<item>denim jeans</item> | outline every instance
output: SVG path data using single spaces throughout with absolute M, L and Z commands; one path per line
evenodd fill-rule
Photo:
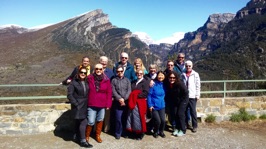
M 105 113 L 105 108 L 89 107 L 88 110 L 88 116 L 87 114 L 88 121 L 88 125 L 93 126 L 95 123 L 95 118 L 97 122 L 102 121 L 103 121 Z

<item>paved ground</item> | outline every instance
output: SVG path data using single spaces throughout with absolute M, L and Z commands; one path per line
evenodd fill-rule
M 217 124 L 200 124 L 199 128 L 197 133 L 193 133 L 188 131 L 186 135 L 182 137 L 173 137 L 170 132 L 166 131 L 166 138 L 160 138 L 155 139 L 150 135 L 145 135 L 144 139 L 140 141 L 130 139 L 126 139 L 122 138 L 119 140 L 115 140 L 114 136 L 104 133 L 102 135 L 103 143 L 97 143 L 94 139 L 90 139 L 90 143 L 94 145 L 93 149 L 94 148 L 105 149 L 123 149 L 127 148 L 130 149 L 134 148 L 139 149 L 160 149 L 165 148 L 169 149 L 206 148 L 214 149 L 212 148 L 241 149 L 264 149 L 266 145 L 266 121 L 259 121 L 244 123 L 232 123 L 228 122 Z M 0 142 L 1 140 L 0 148 L 3 149 L 69 149 L 82 148 L 79 145 L 72 141 L 70 132 L 47 132 L 49 133 L 42 134 L 14 136 L 0 136 Z

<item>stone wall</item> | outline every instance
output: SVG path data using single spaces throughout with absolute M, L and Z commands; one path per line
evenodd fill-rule
M 70 104 L 67 104 L 64 103 L 60 104 L 21 104 L 13 105 L 15 104 L 9 105 L 0 105 L 0 135 L 4 135 L 7 134 L 11 135 L 20 134 L 30 134 L 46 132 L 55 130 L 56 129 L 68 129 L 72 124 L 70 110 Z
M 70 105 L 68 104 L 62 103 L 60 104 L 22 104 L 0 105 L 0 135 L 30 134 L 37 133 L 52 131 L 56 129 L 64 129 L 71 130 L 73 127 L 73 119 L 71 118 Z M 220 98 L 203 98 L 198 101 L 197 106 L 197 111 L 202 114 L 206 116 L 209 114 L 215 114 L 217 122 L 229 120 L 230 114 L 238 112 L 239 108 L 245 107 L 248 113 L 258 116 L 266 113 L 266 96 L 262 96 L 260 97 L 246 97 L 228 98 L 224 99 Z
M 240 108 L 244 107 L 249 114 L 255 115 L 258 117 L 263 114 L 266 114 L 266 96 L 259 96 L 257 97 L 244 97 L 224 98 L 226 99 L 220 98 L 204 98 L 199 100 L 197 104 L 197 111 L 200 113 L 204 113 L 206 117 L 207 115 L 212 114 L 216 116 L 216 121 L 218 122 L 230 120 L 229 119 L 232 113 L 237 113 L 239 109 Z

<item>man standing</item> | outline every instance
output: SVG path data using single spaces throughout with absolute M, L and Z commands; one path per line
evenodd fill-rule
M 87 71 L 87 76 L 92 73 L 92 69 L 90 65 L 90 61 L 89 57 L 86 56 L 82 58 L 82 63 L 78 66 L 75 67 L 70 76 L 68 76 L 65 80 L 60 83 L 60 84 L 67 85 L 72 81 L 78 72 L 78 70 L 82 67 L 86 67 Z
M 128 62 L 128 54 L 126 52 L 122 52 L 120 56 L 120 62 L 116 63 L 113 69 L 114 74 L 116 74 L 116 68 L 118 65 L 122 65 L 124 68 L 124 76 L 130 80 L 131 83 L 134 80 L 135 76 L 134 68 L 133 65 Z
M 165 75 L 166 75 L 172 71 L 174 71 L 174 62 L 172 60 L 168 60 L 167 63 L 167 67 L 164 71 Z
M 111 80 L 114 75 L 113 71 L 109 68 L 107 68 L 108 62 L 108 58 L 105 56 L 101 56 L 99 60 L 99 63 L 102 64 L 103 68 L 103 73 Z M 111 113 L 109 108 L 108 111 L 106 108 L 104 120 L 103 129 L 104 132 L 108 132 L 110 129 L 110 117 Z
M 111 80 L 114 75 L 113 71 L 109 68 L 107 68 L 108 62 L 108 58 L 105 56 L 101 56 L 99 60 L 99 63 L 103 65 L 103 73 Z
M 185 71 L 185 62 L 184 64 L 185 58 L 185 54 L 183 53 L 179 53 L 176 60 L 174 64 L 174 70 L 179 74 L 180 74 Z

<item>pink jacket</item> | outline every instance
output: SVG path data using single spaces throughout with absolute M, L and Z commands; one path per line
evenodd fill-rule
M 112 90 L 110 80 L 107 76 L 104 75 L 104 77 L 102 81 L 100 83 L 100 88 L 98 92 L 96 90 L 94 78 L 92 74 L 91 73 L 88 77 L 89 92 L 88 99 L 88 107 L 108 108 L 110 108 L 112 104 Z

